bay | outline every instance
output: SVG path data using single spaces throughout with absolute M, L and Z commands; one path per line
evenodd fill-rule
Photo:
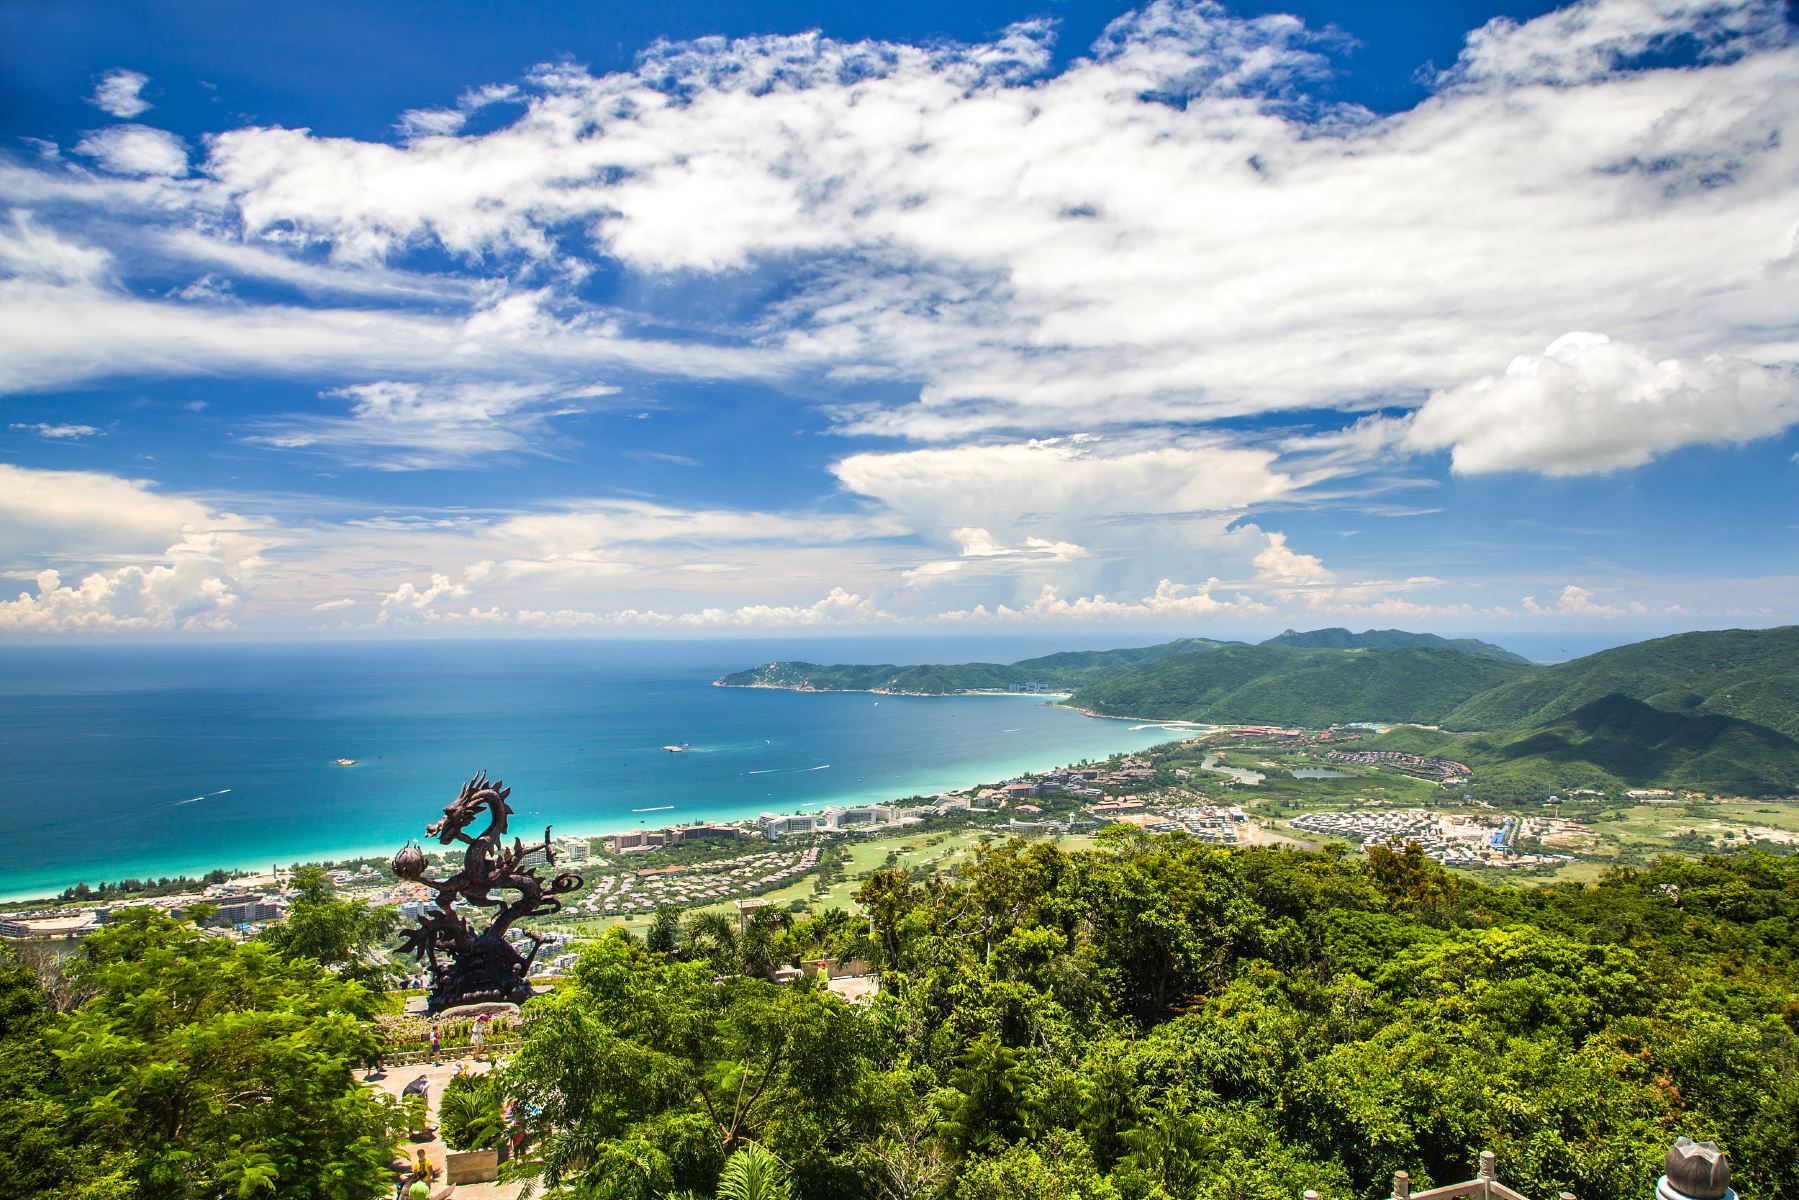
M 776 657 L 825 661 L 1007 661 L 1067 646 L 1041 640 L 957 641 L 786 640 L 698 642 L 601 641 L 407 642 L 259 645 L 17 645 L 0 647 L 0 749 L 13 798 L 10 852 L 0 864 L 0 897 L 45 894 L 74 884 L 390 852 L 422 832 L 467 777 L 483 769 L 514 787 L 513 831 L 528 839 L 548 823 L 560 834 L 597 833 L 922 795 L 1167 741 L 1169 731 L 1086 717 L 1034 697 L 914 697 L 716 688 L 712 679 Z

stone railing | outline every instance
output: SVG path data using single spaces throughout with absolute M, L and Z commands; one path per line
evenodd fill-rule
M 429 1049 L 386 1052 L 382 1055 L 384 1066 L 402 1066 L 415 1065 L 431 1061 L 434 1056 Z M 436 1056 L 440 1061 L 451 1061 L 471 1057 L 475 1050 L 470 1044 L 452 1047 L 443 1047 Z M 483 1057 L 493 1058 L 501 1054 L 514 1052 L 524 1044 L 520 1041 L 487 1043 L 482 1052 Z
M 1666 1155 L 1666 1173 L 1658 1180 L 1654 1200 L 1738 1200 L 1735 1191 L 1729 1187 L 1730 1163 L 1713 1142 L 1699 1143 L 1683 1136 L 1678 1138 Z M 1397 1172 L 1393 1177 L 1390 1200 L 1531 1200 L 1498 1180 L 1494 1153 L 1481 1151 L 1477 1176 L 1473 1179 L 1412 1192 L 1409 1172 Z M 1322 1200 L 1318 1191 L 1305 1190 L 1302 1200 Z M 1571 1192 L 1560 1192 L 1556 1200 L 1577 1200 Z

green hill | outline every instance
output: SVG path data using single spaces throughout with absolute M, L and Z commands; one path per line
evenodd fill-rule
M 1739 718 L 1799 737 L 1799 625 L 1765 630 L 1730 630 L 1680 634 L 1616 648 L 1521 675 L 1459 705 L 1443 721 L 1454 729 L 1526 729 L 1562 717 L 1593 701 L 1617 693 L 1675 713 L 1710 713 Z
M 1182 639 L 1159 645 L 1098 651 L 1063 652 L 1007 664 L 983 663 L 907 665 L 830 665 L 793 661 L 776 662 L 723 676 L 717 684 L 732 687 L 767 687 L 825 691 L 877 691 L 925 694 L 953 694 L 972 691 L 1016 691 L 1032 686 L 1059 691 L 1069 691 L 1104 675 L 1178 653 L 1202 653 L 1228 644 L 1205 639 Z
M 1470 698 L 1532 668 L 1461 650 L 1413 648 L 1386 650 L 1305 649 L 1266 643 L 1259 645 L 1223 645 L 1202 653 L 1176 654 L 1106 676 L 1078 689 L 1070 703 L 1094 712 L 1112 715 L 1222 723 L 1266 723 L 1320 726 L 1359 720 L 1433 723 Z
M 1485 656 L 1520 665 L 1529 665 L 1530 660 L 1494 644 L 1470 638 L 1448 639 L 1433 634 L 1417 633 L 1394 629 L 1365 631 L 1357 635 L 1346 628 L 1336 627 L 1302 632 L 1289 629 L 1261 645 L 1285 645 L 1293 648 L 1382 650 L 1408 648 L 1452 649 Z
M 1543 780 L 1564 786 L 1604 784 L 1683 787 L 1712 792 L 1761 794 L 1799 790 L 1799 741 L 1766 726 L 1718 714 L 1669 712 L 1616 692 L 1588 703 L 1568 714 L 1525 731 L 1462 735 L 1422 729 L 1397 729 L 1363 744 L 1368 748 L 1444 756 L 1468 763 L 1482 777 Z

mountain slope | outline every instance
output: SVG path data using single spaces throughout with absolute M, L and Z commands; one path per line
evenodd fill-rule
M 1456 729 L 1530 728 L 1561 717 L 1615 692 L 1675 713 L 1711 713 L 1736 717 L 1799 737 L 1799 625 L 1766 630 L 1728 630 L 1675 635 L 1616 648 L 1523 674 L 1457 706 L 1443 722 Z
M 1267 643 L 1255 646 L 1227 645 L 1202 653 L 1178 654 L 1107 675 L 1077 690 L 1070 704 L 1103 714 L 1222 723 L 1268 723 L 1319 726 L 1359 720 L 1433 722 L 1470 698 L 1532 668 L 1458 650 L 1413 648 L 1389 650 L 1302 649 Z
M 1302 649 L 1360 649 L 1381 650 L 1407 648 L 1448 649 L 1477 654 L 1520 665 L 1530 665 L 1530 660 L 1494 644 L 1470 638 L 1450 639 L 1427 633 L 1415 633 L 1396 629 L 1367 630 L 1357 635 L 1346 628 L 1335 627 L 1302 632 L 1290 629 L 1260 644 L 1285 646 Z
M 1444 756 L 1467 762 L 1483 777 L 1552 780 L 1563 786 L 1610 783 L 1634 786 L 1662 785 L 1718 792 L 1787 792 L 1799 787 L 1799 741 L 1766 726 L 1718 714 L 1669 712 L 1616 692 L 1590 702 L 1572 712 L 1528 730 L 1459 736 L 1433 730 L 1398 729 L 1363 744 L 1368 748 Z
M 826 691 L 854 690 L 946 695 L 969 691 L 1012 691 L 1032 685 L 1049 690 L 1070 690 L 1106 674 L 1181 653 L 1203 653 L 1227 644 L 1205 639 L 1182 639 L 1158 645 L 1098 651 L 1061 652 L 1008 664 L 982 663 L 909 665 L 818 664 L 794 661 L 775 662 L 724 676 L 716 684 L 731 687 L 765 687 Z

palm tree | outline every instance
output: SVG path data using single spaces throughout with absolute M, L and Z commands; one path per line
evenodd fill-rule
M 683 923 L 681 945 L 685 956 L 690 960 L 707 959 L 718 974 L 736 974 L 741 964 L 737 924 L 720 912 L 698 912 L 689 915 Z
M 787 1167 L 773 1154 L 756 1142 L 746 1142 L 732 1154 L 721 1173 L 717 1191 L 717 1200 L 790 1200 L 791 1195 Z

